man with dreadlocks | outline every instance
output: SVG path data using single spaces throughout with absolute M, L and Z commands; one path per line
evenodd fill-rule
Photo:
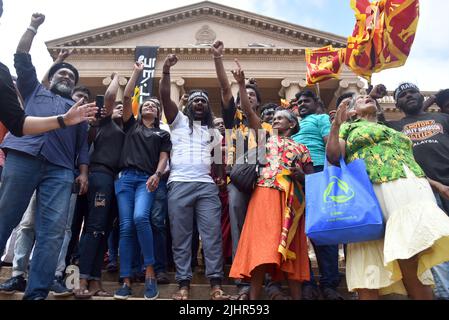
M 189 296 L 189 289 L 192 278 L 191 261 L 192 234 L 194 217 L 202 240 L 206 267 L 206 275 L 211 284 L 210 299 L 215 300 L 226 300 L 230 298 L 221 289 L 223 274 L 223 260 L 221 226 L 221 206 L 217 187 L 210 175 L 211 164 L 212 160 L 211 153 L 215 146 L 221 146 L 222 137 L 218 131 L 214 128 L 213 119 L 207 92 L 200 90 L 195 90 L 190 93 L 184 113 L 180 112 L 175 102 L 171 100 L 170 83 L 170 70 L 178 61 L 176 55 L 170 54 L 164 62 L 162 77 L 160 83 L 160 95 L 166 118 L 171 130 L 171 135 L 173 147 L 171 154 L 171 171 L 168 183 L 168 209 L 172 239 L 173 255 L 176 268 L 176 280 L 179 285 L 179 289 L 172 297 L 176 300 L 187 300 Z

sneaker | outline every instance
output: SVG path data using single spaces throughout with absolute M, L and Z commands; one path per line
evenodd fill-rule
M 165 272 L 159 272 L 161 273 L 157 273 L 156 276 L 157 284 L 163 284 L 161 285 L 169 284 L 170 282 L 170 280 L 168 276 Z
M 68 289 L 65 285 L 62 277 L 56 277 L 53 282 L 53 283 L 50 288 L 50 292 L 56 297 L 64 297 L 72 295 L 72 290 Z
M 302 287 L 302 300 L 319 300 L 319 296 L 320 296 L 318 288 L 315 287 L 311 285 L 305 285 L 303 286 Z
M 132 290 L 131 289 L 128 285 L 124 284 L 123 285 L 123 286 L 116 291 L 114 295 L 114 299 L 121 300 L 125 300 L 129 298 L 132 294 Z
M 0 285 L 0 293 L 9 294 L 13 294 L 17 292 L 24 292 L 26 288 L 27 283 L 23 276 L 24 275 L 18 275 L 20 276 L 13 277 L 7 280 L 7 281 Z
M 145 291 L 144 296 L 145 300 L 156 300 L 158 297 L 159 296 L 159 292 L 157 288 L 157 280 L 154 278 L 147 278 L 145 281 Z
M 344 297 L 334 289 L 329 287 L 328 287 L 321 289 L 321 292 L 324 300 L 344 300 Z

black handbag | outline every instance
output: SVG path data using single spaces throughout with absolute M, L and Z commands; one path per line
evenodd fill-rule
M 265 160 L 260 162 L 257 156 L 259 148 L 253 148 L 248 151 L 242 156 L 236 159 L 236 162 L 233 166 L 230 173 L 230 178 L 232 183 L 236 186 L 239 191 L 249 194 L 251 194 L 254 189 L 255 184 L 259 175 L 259 169 L 261 164 L 264 164 Z

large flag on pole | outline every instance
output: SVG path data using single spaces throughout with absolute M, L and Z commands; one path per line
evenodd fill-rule
M 389 68 L 402 66 L 406 61 L 412 46 L 417 28 L 419 16 L 419 0 L 379 0 L 371 3 L 369 0 L 351 0 L 351 6 L 355 12 L 356 24 L 352 36 L 348 37 L 348 40 L 345 63 L 357 74 L 370 80 L 372 73 L 380 71 Z
M 344 53 L 345 49 L 335 49 L 331 45 L 316 49 L 306 49 L 305 56 L 306 61 L 307 65 L 307 85 L 311 85 L 319 82 L 324 81 L 329 79 L 338 78 L 341 71 L 341 67 L 344 60 Z
M 414 40 L 417 29 L 419 17 L 419 0 L 386 0 L 384 11 L 384 27 L 382 41 L 382 47 L 379 54 L 378 60 L 373 71 L 378 72 L 385 69 L 397 67 L 404 65 L 410 53 Z

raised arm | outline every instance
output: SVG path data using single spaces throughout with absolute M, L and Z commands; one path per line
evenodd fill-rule
M 237 65 L 237 69 L 231 71 L 233 75 L 239 86 L 240 104 L 243 110 L 249 121 L 250 128 L 257 130 L 262 128 L 261 123 L 263 122 L 259 116 L 251 107 L 250 101 L 246 90 L 245 77 L 244 71 L 242 69 L 237 59 L 234 59 Z
M 112 80 L 107 89 L 105 94 L 104 103 L 106 117 L 112 114 L 113 112 L 114 106 L 116 99 L 117 93 L 119 86 L 119 78 L 118 74 L 114 72 L 111 76 Z
M 385 97 L 388 94 L 385 85 L 381 84 L 379 84 L 372 88 L 372 89 L 369 93 L 370 96 L 375 99 L 381 99 Z
M 213 45 L 211 50 L 213 55 L 217 77 L 220 84 L 221 92 L 222 103 L 224 108 L 227 108 L 232 98 L 232 94 L 231 87 L 229 81 L 227 77 L 222 58 L 223 58 L 224 46 L 222 41 L 217 40 Z
M 134 94 L 134 90 L 136 85 L 136 83 L 140 75 L 143 70 L 144 66 L 142 62 L 135 62 L 133 72 L 125 88 L 123 102 L 123 122 L 125 123 L 133 116 L 132 109 L 132 98 Z
M 51 68 L 55 65 L 63 62 L 70 56 L 73 51 L 73 49 L 67 50 L 69 49 L 63 49 L 59 52 L 58 56 L 50 67 L 46 72 L 41 82 L 46 88 L 49 88 L 50 84 L 48 80 L 49 73 Z
M 326 146 L 326 152 L 327 158 L 329 162 L 335 165 L 339 165 L 339 160 L 341 156 L 345 157 L 345 150 L 346 144 L 345 140 L 339 138 L 339 133 L 341 125 L 348 119 L 348 114 L 347 107 L 349 103 L 350 99 L 344 99 L 340 105 L 335 116 L 334 122 L 332 124 L 331 129 Z
M 427 112 L 428 109 L 435 103 L 437 99 L 436 100 L 436 95 L 431 95 L 430 97 L 423 102 L 423 111 L 426 112 Z
M 171 54 L 167 56 L 167 57 L 164 63 L 163 68 L 162 79 L 161 77 L 159 88 L 159 92 L 163 108 L 164 108 L 164 113 L 166 117 L 168 124 L 171 124 L 175 119 L 179 111 L 175 102 L 171 98 L 171 89 L 170 70 L 178 61 L 177 55 Z
M 32 16 L 31 20 L 30 25 L 22 36 L 17 47 L 16 52 L 19 53 L 29 53 L 34 38 L 40 25 L 45 21 L 45 15 L 38 13 L 34 13 Z

